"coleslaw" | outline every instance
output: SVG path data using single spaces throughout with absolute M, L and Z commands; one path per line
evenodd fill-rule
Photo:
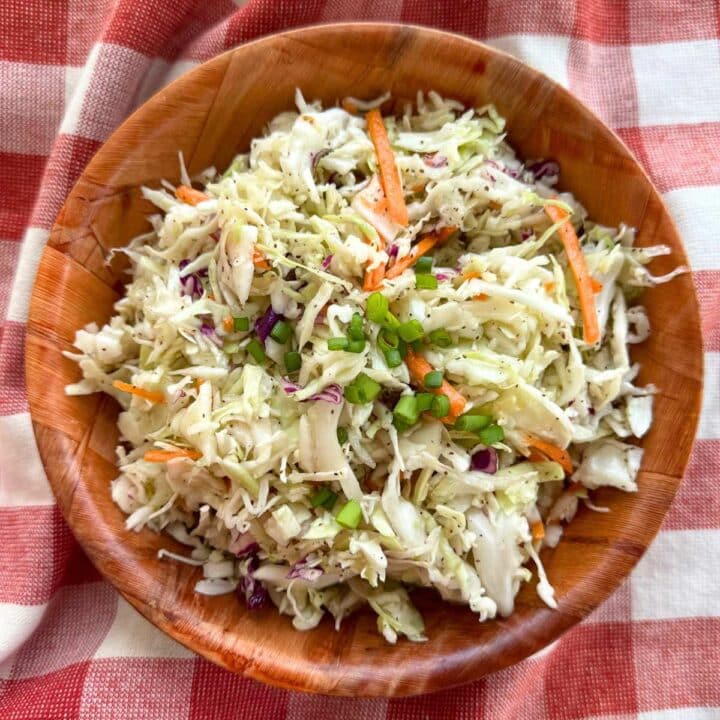
M 414 586 L 433 587 L 443 600 L 467 605 L 482 620 L 511 614 L 519 587 L 537 575 L 537 593 L 552 608 L 557 604 L 538 552 L 557 543 L 581 502 L 598 512 L 588 492 L 603 485 L 634 493 L 643 450 L 630 439 L 643 437 L 652 423 L 653 386 L 639 387 L 628 347 L 649 337 L 648 316 L 637 300 L 643 288 L 669 280 L 684 268 L 656 278 L 645 267 L 653 257 L 671 252 L 666 246 L 635 247 L 633 229 L 595 224 L 571 194 L 554 189 L 561 170 L 553 160 L 523 163 L 505 140 L 505 123 L 492 106 L 469 110 L 432 92 L 396 116 L 379 115 L 387 95 L 367 104 L 352 98 L 326 110 L 296 94 L 297 111 L 281 113 L 222 174 L 210 168 L 192 181 L 182 164 L 181 185 L 142 190 L 159 211 L 150 218 L 153 229 L 122 250 L 130 260 L 130 279 L 110 321 L 78 330 L 75 342 L 82 380 L 66 388 L 72 396 L 104 391 L 120 403 L 117 477 L 110 490 L 130 529 L 162 531 L 189 548 L 185 555 L 163 550 L 160 555 L 203 568 L 195 590 L 208 595 L 234 592 L 253 609 L 272 603 L 301 630 L 314 628 L 328 612 L 337 625 L 359 606 L 369 605 L 386 640 L 425 640 L 424 624 L 409 595 Z

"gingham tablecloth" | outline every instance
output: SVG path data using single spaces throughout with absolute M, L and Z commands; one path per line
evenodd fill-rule
M 720 5 L 714 0 L 252 0 L 236 4 L 226 0 L 0 0 L 0 566 L 0 719 L 78 718 L 123 720 L 208 719 L 417 720 L 426 718 L 706 720 L 720 718 L 720 128 Z M 72 538 L 55 505 L 35 448 L 23 379 L 23 346 L 28 304 L 37 262 L 63 199 L 94 152 L 130 111 L 166 82 L 217 53 L 256 36 L 303 24 L 352 19 L 398 21 L 431 25 L 482 39 L 537 67 L 579 96 L 627 142 L 660 189 L 685 241 L 700 297 L 705 342 L 706 392 L 697 444 L 684 482 L 660 534 L 631 577 L 598 611 L 545 651 L 512 668 L 461 689 L 403 700 L 322 698 L 276 690 L 230 674 L 191 654 L 147 623 L 95 571 Z

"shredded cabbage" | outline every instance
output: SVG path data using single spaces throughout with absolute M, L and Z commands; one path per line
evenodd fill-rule
M 108 323 L 78 330 L 75 343 L 82 379 L 66 389 L 72 396 L 104 391 L 120 402 L 118 474 L 110 490 L 130 529 L 163 531 L 188 546 L 188 558 L 167 552 L 162 555 L 204 568 L 197 592 L 211 595 L 235 591 L 253 608 L 271 600 L 300 629 L 313 628 L 328 611 L 337 623 L 360 606 L 370 606 L 386 641 L 426 639 L 424 625 L 407 592 L 417 585 L 434 588 L 444 600 L 465 604 L 483 620 L 511 614 L 520 587 L 537 567 L 539 596 L 553 608 L 556 599 L 537 552 L 556 543 L 582 498 L 593 509 L 586 490 L 606 486 L 634 492 L 643 450 L 624 440 L 645 435 L 651 426 L 654 387 L 636 387 L 628 346 L 649 336 L 648 316 L 637 302 L 639 289 L 672 278 L 651 276 L 645 266 L 666 247 L 635 248 L 632 229 L 598 226 L 568 192 L 555 197 L 556 171 L 543 175 L 521 161 L 504 139 L 504 121 L 493 108 L 467 109 L 432 92 L 386 123 L 410 218 L 407 228 L 398 225 L 378 203 L 385 197 L 364 117 L 297 97 L 298 112 L 280 113 L 222 175 L 211 169 L 201 176 L 206 199 L 192 206 L 165 189 L 144 189 L 144 196 L 160 210 L 151 219 L 153 230 L 124 249 L 132 264 L 131 278 Z M 419 382 L 405 362 L 389 362 L 388 343 L 407 352 L 396 325 L 422 328 L 414 349 L 464 397 L 468 424 L 441 421 L 429 404 L 415 418 L 399 415 L 402 402 L 419 402 Z M 570 212 L 591 277 L 602 285 L 594 296 L 602 340 L 593 347 L 583 342 L 579 296 L 555 225 L 543 210 L 550 203 Z M 433 251 L 434 279 L 422 286 L 412 265 L 380 287 L 395 325 L 370 319 L 363 273 L 403 261 L 422 235 L 447 227 L 455 230 Z M 350 98 L 357 108 L 378 107 L 387 97 L 366 103 Z M 364 400 L 351 392 L 361 386 L 372 395 Z

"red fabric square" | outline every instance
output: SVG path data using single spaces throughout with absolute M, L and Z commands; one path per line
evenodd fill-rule
M 56 672 L 50 672 L 37 677 L 20 680 L 0 680 L 0 716 L 5 720 L 52 720 L 78 717 L 83 685 L 90 663 L 89 661 L 70 665 Z
M 489 3 L 475 0 L 462 0 L 453 3 L 427 2 L 420 0 L 404 0 L 401 16 L 402 22 L 425 25 L 448 31 L 458 32 L 480 38 L 488 34 Z
M 252 12 L 236 12 L 228 22 L 225 43 L 228 48 L 244 41 L 282 29 L 286 30 L 301 25 L 306 25 L 319 22 L 326 5 L 325 0 L 305 0 L 299 3 L 292 0 L 257 0 L 253 5 Z
M 387 720 L 406 720 L 410 718 L 452 718 L 456 720 L 489 720 L 497 715 L 484 713 L 483 707 L 486 690 L 486 681 L 482 681 L 472 684 L 427 695 L 406 698 L 390 699 L 387 712 Z
M 69 533 L 70 547 L 64 565 L 65 570 L 60 581 L 62 586 L 85 584 L 95 582 L 101 582 L 103 578 L 79 545 Z
M 25 324 L 10 321 L 6 321 L 0 329 L 0 356 L 3 360 L 0 364 L 0 415 L 8 415 L 26 411 L 28 408 L 25 390 L 24 363 Z
M 290 694 L 234 674 L 200 658 L 195 663 L 188 720 L 213 720 L 220 717 L 233 717 L 239 708 L 243 708 L 243 720 L 284 720 Z
M 720 270 L 708 270 L 706 271 L 698 271 L 693 274 L 700 307 L 704 347 L 706 351 L 715 352 L 720 352 Z M 720 519 L 720 512 L 716 517 Z
M 138 3 L 134 0 L 120 0 L 114 7 L 109 16 L 103 35 L 103 41 L 120 45 L 150 57 L 157 56 L 172 59 L 197 35 L 203 30 L 226 17 L 235 7 L 230 0 L 219 0 L 211 2 L 197 2 L 197 0 L 177 0 L 171 3 L 161 2 Z
M 53 570 L 53 553 L 51 548 L 41 553 L 37 548 L 48 548 L 52 538 L 52 528 L 59 511 L 53 506 L 34 506 L 29 508 L 23 507 L 0 507 L 0 602 L 27 605 L 37 605 L 47 602 L 54 588 L 52 584 Z
M 560 641 L 557 651 L 550 655 L 545 663 L 546 675 L 545 691 L 547 716 L 548 720 L 572 720 L 585 717 L 637 712 L 637 705 L 633 659 L 632 631 L 630 623 L 606 623 L 582 625 L 566 635 Z
M 554 652 L 558 645 L 554 645 L 541 652 L 538 657 L 528 659 L 493 675 L 485 683 L 483 698 L 484 716 L 491 720 L 499 718 L 530 720 L 540 720 L 545 718 L 544 695 L 544 664 L 549 653 Z
M 681 186 L 720 184 L 720 162 L 718 162 L 718 147 L 720 147 L 720 123 L 697 123 L 693 124 L 648 126 L 621 131 L 620 135 L 636 154 L 641 157 L 649 174 L 661 192 L 666 192 Z
M 637 95 L 632 66 L 630 48 L 600 44 L 582 39 L 573 39 L 570 44 L 568 75 L 570 90 L 575 94 L 602 119 L 612 127 L 627 127 L 637 125 L 638 113 Z
M 3 197 L 0 206 L 0 232 L 3 239 L 20 239 L 23 234 L 35 202 L 36 191 L 39 185 L 47 158 L 43 155 L 38 155 L 0 152 L 0 186 L 3 190 Z
M 667 709 L 693 706 L 720 707 L 720 683 L 717 678 L 720 665 L 720 617 L 636 622 L 633 627 L 639 710 Z
M 538 34 L 567 35 L 571 33 L 575 16 L 577 3 L 572 0 L 521 0 L 517 2 L 507 2 L 507 0 L 487 0 L 487 37 L 494 37 L 511 34 Z M 476 3 L 481 6 L 486 3 Z
M 682 2 L 670 2 L 666 0 L 643 0 L 643 2 L 630 2 L 629 15 L 630 38 L 633 43 L 653 43 L 699 39 L 708 39 L 717 38 L 720 33 L 719 19 L 720 11 L 717 2 L 704 2 L 700 0 L 686 0 Z
M 188 704 L 195 660 L 190 659 L 143 658 L 113 658 L 95 660 L 91 663 L 83 688 L 80 709 L 78 720 L 153 720 L 161 718 L 187 718 Z M 232 716 L 217 714 L 215 718 L 230 717 L 247 717 L 242 706 L 236 706 Z
M 2 0 L 2 19 L 0 37 L 0 59 L 4 60 L 51 64 L 64 64 L 66 60 L 67 30 L 67 2 L 33 2 L 26 0 Z
M 720 465 L 720 439 L 697 439 L 684 478 L 662 528 L 677 530 L 711 528 L 716 528 L 720 517 L 720 495 L 717 490 L 717 469 Z
M 68 65 L 80 66 L 84 64 L 92 46 L 101 36 L 101 32 L 111 15 L 113 6 L 117 4 L 115 0 L 93 0 L 89 2 L 85 0 L 67 0 L 68 10 L 68 36 L 67 61 Z
M 69 192 L 81 173 L 102 143 L 98 141 L 70 135 L 59 135 L 56 140 L 54 148 L 46 169 L 43 184 L 45 194 L 42 203 L 38 205 L 32 219 L 32 224 L 40 227 L 51 228 Z
M 630 5 L 640 5 L 629 0 L 594 0 L 590 2 L 578 2 L 573 33 L 578 38 L 590 42 L 608 44 L 627 44 L 630 40 L 629 19 Z

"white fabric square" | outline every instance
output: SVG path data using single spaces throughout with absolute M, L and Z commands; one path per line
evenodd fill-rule
M 10 603 L 0 603 L 0 626 L 2 630 L 0 634 L 0 679 L 9 677 L 12 671 L 13 663 L 11 657 L 27 640 L 39 624 L 46 609 L 47 604 L 35 605 L 22 605 Z
M 568 87 L 568 62 L 570 41 L 568 37 L 558 36 L 519 35 L 507 35 L 495 38 L 487 39 L 486 43 L 514 56 L 544 73 L 564 87 Z
M 97 44 L 91 48 L 84 67 L 77 73 L 75 68 L 67 68 L 65 83 L 65 112 L 60 129 L 62 134 L 75 134 L 77 129 L 85 97 L 94 74 L 101 46 Z
M 720 595 L 717 591 L 717 581 L 713 573 L 709 571 L 712 564 L 713 550 L 720 547 L 720 529 L 705 529 L 701 530 L 670 530 L 659 533 L 631 575 L 632 609 L 633 620 L 655 620 L 715 616 L 720 615 Z
M 30 299 L 39 263 L 50 233 L 43 228 L 29 227 L 26 232 L 21 246 L 7 312 L 7 318 L 12 321 L 24 323 L 27 319 Z
M 704 384 L 702 405 L 697 438 L 702 439 L 720 439 L 720 409 L 717 404 L 720 399 L 720 353 L 714 352 L 706 352 L 704 356 L 705 365 L 704 370 Z
M 64 83 L 64 70 L 61 66 L 32 64 L 6 61 L 0 61 L 0 81 L 2 88 L 0 95 L 0 152 L 34 155 L 44 155 L 50 151 L 61 120 L 65 88 Z
M 639 124 L 644 125 L 684 124 L 720 121 L 720 46 L 716 40 L 695 40 L 691 41 L 638 45 L 631 46 L 633 64 L 638 96 Z
M 3 460 L 0 470 L 0 507 L 15 507 L 45 505 L 53 505 L 55 500 L 47 479 L 36 445 L 29 413 L 20 413 L 15 415 L 0 416 L 0 456 Z
M 654 710 L 641 712 L 637 715 L 638 720 L 718 720 L 720 717 L 720 707 L 687 707 L 683 708 L 674 708 L 663 710 Z
M 193 658 L 194 654 L 168 636 L 150 623 L 125 600 L 119 596 L 115 617 L 112 626 L 94 655 L 95 659 L 116 657 L 163 658 Z
M 676 224 L 690 261 L 691 267 L 694 271 L 701 270 L 720 269 L 720 243 L 718 239 L 720 224 L 720 185 L 681 188 L 665 193 L 663 197 Z
M 339 717 L 355 720 L 374 720 L 387 717 L 388 700 L 384 698 L 347 698 L 291 693 L 288 698 L 286 720 L 304 720 L 308 718 L 315 720 L 334 720 Z

